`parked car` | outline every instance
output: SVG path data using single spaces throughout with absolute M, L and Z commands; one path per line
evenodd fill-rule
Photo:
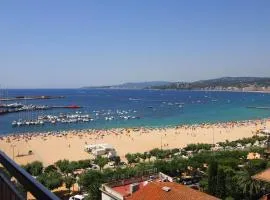
M 84 200 L 87 195 L 87 194 L 83 195 L 76 195 L 69 198 L 69 200 Z

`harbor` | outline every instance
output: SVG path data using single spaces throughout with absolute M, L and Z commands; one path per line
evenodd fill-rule
M 93 121 L 93 117 L 92 119 L 91 116 L 87 114 L 81 114 L 81 112 L 77 112 L 74 114 L 64 114 L 62 113 L 58 115 L 48 115 L 38 116 L 38 118 L 37 119 L 25 120 L 19 119 L 18 121 L 14 120 L 12 123 L 12 126 L 17 127 L 22 126 L 26 126 L 41 125 L 48 124 L 67 123 L 71 123 L 88 122 Z
M 74 113 L 60 113 L 57 115 L 50 114 L 46 115 L 40 115 L 35 118 L 33 116 L 31 112 L 25 113 L 27 114 L 23 117 L 22 117 L 17 120 L 15 120 L 11 123 L 13 127 L 37 126 L 48 124 L 49 125 L 61 124 L 80 123 L 90 122 L 100 120 L 109 121 L 116 120 L 120 121 L 121 120 L 125 120 L 123 121 L 134 119 L 139 119 L 142 117 L 134 115 L 137 111 L 133 110 L 118 110 L 114 111 L 110 110 L 103 110 L 99 111 L 95 110 L 91 113 L 82 113 L 81 111 L 77 111 Z M 69 106 L 67 107 L 73 109 L 74 106 Z M 67 108 L 65 107 L 56 107 L 59 108 Z

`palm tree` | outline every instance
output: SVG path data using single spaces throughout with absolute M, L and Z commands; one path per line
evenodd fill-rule
M 140 157 L 143 161 L 144 163 L 147 157 L 147 152 L 143 152 L 145 153 L 140 154 Z
M 95 160 L 94 159 L 94 163 L 98 165 L 100 168 L 101 171 L 105 165 L 109 162 L 108 158 L 100 156 L 97 156 Z
M 148 152 L 147 151 L 146 156 L 148 160 L 148 162 L 150 162 L 151 156 L 152 155 Z
M 261 184 L 261 183 L 253 179 L 252 178 L 250 172 L 248 170 L 244 170 L 237 173 L 236 178 L 238 186 L 242 189 L 244 195 L 252 199 L 260 194 L 262 185 Z
M 70 176 L 66 176 L 64 179 L 64 181 L 65 185 L 69 192 L 69 195 L 71 190 L 69 189 L 76 183 L 76 179 L 74 177 Z

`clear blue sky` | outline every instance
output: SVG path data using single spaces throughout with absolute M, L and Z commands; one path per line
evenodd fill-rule
M 126 82 L 163 80 L 170 81 L 188 81 L 226 76 L 270 76 L 270 0 L 264 0 L 124 0 L 107 0 L 103 1 L 85 0 L 80 1 L 62 0 L 30 1 L 26 0 L 20 1 L 7 0 L 1 2 L 0 11 L 0 83 L 2 87 L 13 88 L 71 88 L 83 86 L 116 84 Z

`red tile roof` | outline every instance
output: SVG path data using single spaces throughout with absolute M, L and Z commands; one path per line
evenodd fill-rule
M 142 188 L 138 191 L 134 193 L 130 196 L 125 199 L 129 200 L 215 200 L 219 199 L 215 197 L 202 192 L 195 190 L 183 185 L 171 182 L 151 182 L 146 185 L 146 186 Z M 170 191 L 167 192 L 162 189 L 165 186 L 170 188 Z
M 129 195 L 130 193 L 130 184 L 127 184 L 125 185 L 113 187 L 113 191 L 114 190 L 124 196 L 124 197 Z M 139 189 L 143 188 L 144 186 L 143 182 L 140 182 L 139 185 Z
M 267 169 L 253 176 L 252 178 L 260 181 L 264 181 L 270 183 L 270 168 Z

